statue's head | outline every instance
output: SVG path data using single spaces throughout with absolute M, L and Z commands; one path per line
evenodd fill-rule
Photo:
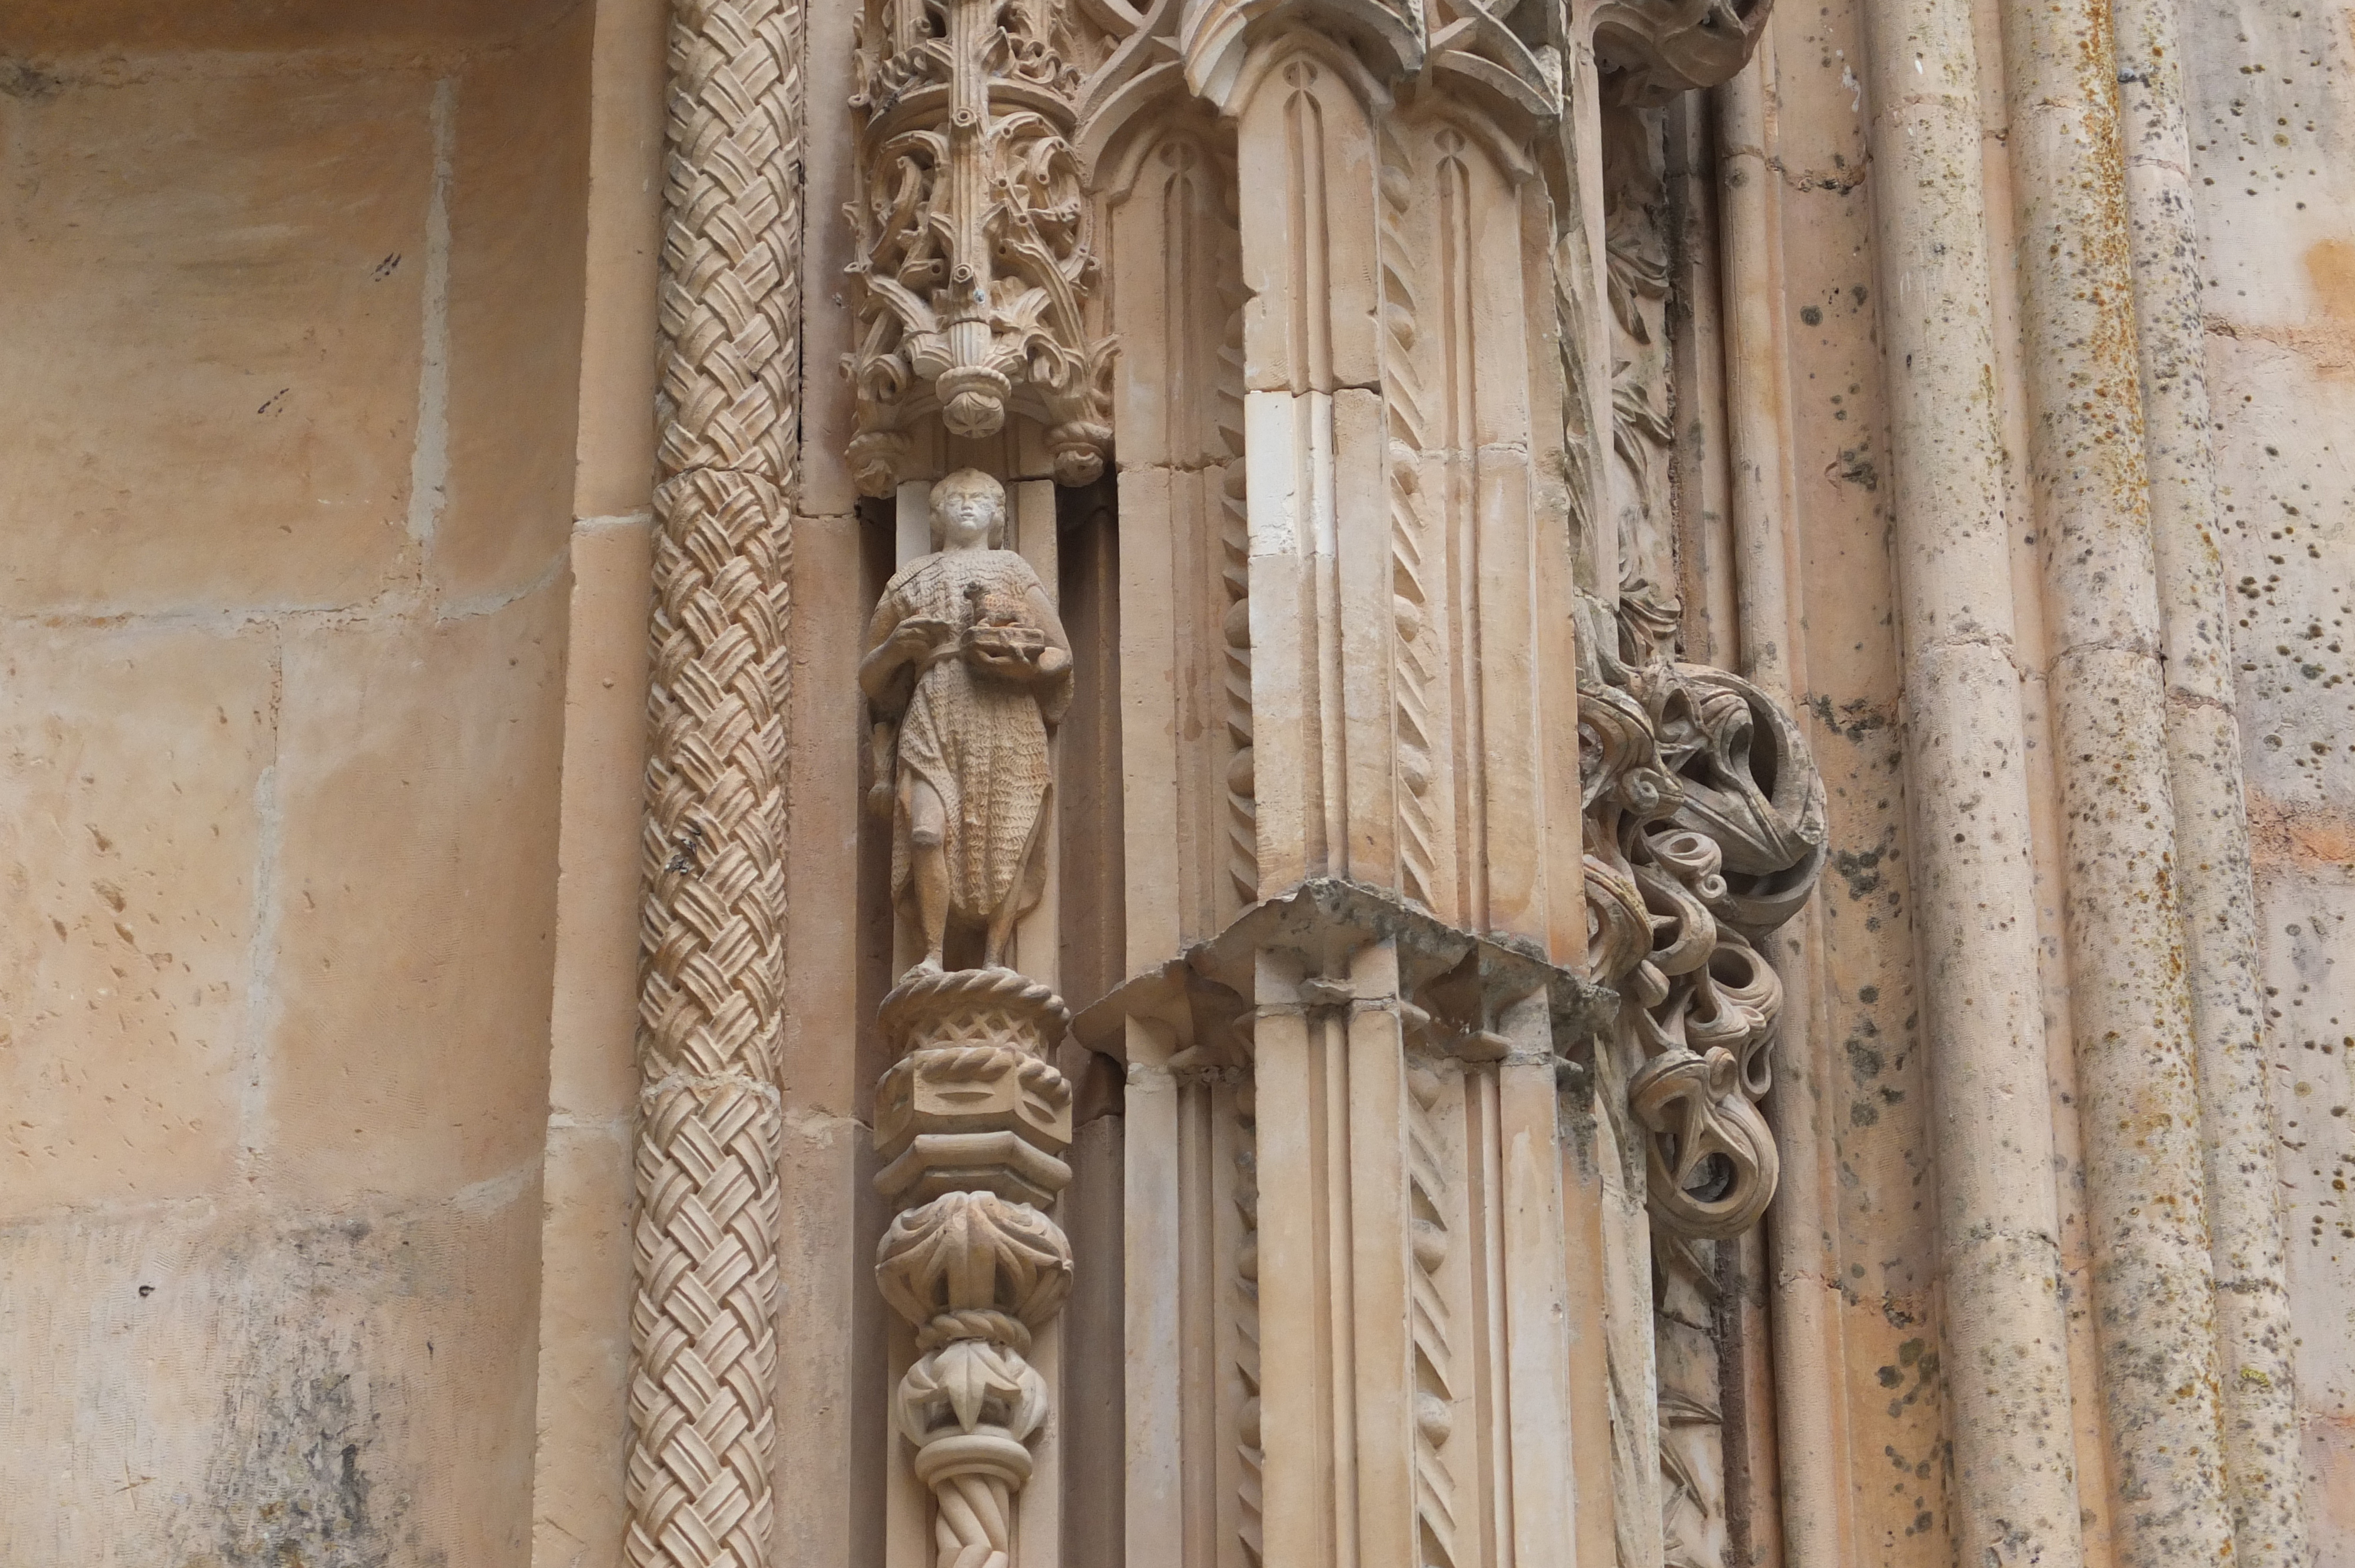
M 932 536 L 935 549 L 982 547 L 1003 548 L 1006 526 L 1006 496 L 1002 483 L 989 474 L 975 469 L 963 469 L 949 474 L 933 484 L 930 496 Z

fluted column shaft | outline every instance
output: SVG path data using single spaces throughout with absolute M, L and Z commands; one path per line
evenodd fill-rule
M 2282 1219 L 2275 1197 L 2275 1133 L 2265 1086 L 2263 998 L 2234 676 L 2228 586 L 2214 532 L 2221 523 L 2211 447 L 2198 231 L 2190 192 L 2190 154 L 2175 0 L 2120 0 L 2112 9 L 2152 524 L 2167 686 L 2167 740 L 2187 968 L 2190 979 L 2215 1304 L 2224 1478 L 2238 1562 L 2245 1568 L 2302 1568 L 2307 1560 Z
M 1968 0 L 1872 0 L 1868 8 L 1873 187 L 1896 491 L 1894 521 L 1904 658 L 1905 756 L 1926 1041 L 1932 1063 L 1957 1559 L 1977 1566 L 2081 1562 L 2049 1120 L 2020 1111 L 2048 1102 L 2038 974 L 2027 781 L 1998 453 L 1975 42 Z
M 2138 1568 L 2232 1560 L 2232 1533 L 2222 1494 L 2211 1269 L 2190 991 L 2186 984 L 2149 476 L 2145 459 L 2132 270 L 2106 5 L 2094 0 L 2006 0 L 2003 24 L 2015 181 L 2030 485 L 2050 636 L 2074 1051 L 2080 1085 L 2103 1402 L 2107 1428 L 2118 1562 Z

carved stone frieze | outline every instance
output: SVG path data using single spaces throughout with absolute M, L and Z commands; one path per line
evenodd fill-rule
M 917 422 L 936 412 L 951 436 L 988 437 L 1018 411 L 1041 420 L 1060 482 L 1082 485 L 1101 474 L 1111 445 L 1112 340 L 1091 334 L 1084 306 L 1098 276 L 1084 172 L 1072 141 L 1091 38 L 1058 0 L 869 0 L 859 18 L 854 106 L 861 114 L 860 191 L 848 210 L 858 254 L 849 268 L 858 340 L 844 366 L 855 387 L 857 430 L 848 455 L 865 493 L 886 495 L 908 472 Z

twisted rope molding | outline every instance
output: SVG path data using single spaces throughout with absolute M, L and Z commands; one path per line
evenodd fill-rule
M 641 1067 L 625 1558 L 631 1568 L 768 1568 L 773 1532 L 774 1382 L 782 1120 L 773 1059 L 783 988 L 783 768 L 785 746 L 790 493 L 796 453 L 801 0 L 677 0 L 670 28 L 658 462 L 642 937 Z

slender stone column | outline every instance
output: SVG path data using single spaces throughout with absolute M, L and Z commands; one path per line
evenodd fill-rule
M 2228 586 L 2213 533 L 2220 520 L 2211 444 L 2200 277 L 2175 0 L 2119 0 L 2113 9 L 2155 555 L 2167 682 L 2167 742 L 2175 810 L 2175 846 L 2197 1049 L 2197 1077 L 2216 1304 L 2225 1482 L 2241 1568 L 2288 1568 L 2307 1563 L 2282 1221 L 2276 1200 L 2274 1130 L 2264 1084 L 2264 1010 L 2233 673 Z
M 2213 1307 L 2189 990 L 2185 982 L 2157 578 L 2137 359 L 2133 282 L 2106 5 L 2095 0 L 2007 0 L 2003 18 L 2019 221 L 2030 479 L 2054 663 L 2051 673 L 2067 890 L 2066 918 L 2104 1399 L 2107 1418 L 2119 1563 L 2142 1567 L 2231 1559 L 2232 1536 L 2221 1471 Z
M 2073 1468 L 2047 1095 L 2018 672 L 1998 450 L 1975 40 L 1968 0 L 1870 0 L 1868 81 L 1878 256 L 1896 489 L 1895 523 L 1905 664 L 1906 765 L 1926 1042 L 1932 1060 L 1958 1562 L 1979 1565 L 2077 1564 L 2083 1554 Z
M 625 1559 L 634 1568 L 770 1568 L 781 1117 L 773 1060 L 783 1000 L 783 862 L 787 509 L 795 450 L 799 0 L 681 0 L 673 16 L 661 323 L 664 336 L 643 940 L 640 1116 Z
M 1781 236 L 1774 210 L 1765 85 L 1775 70 L 1771 34 L 1753 67 L 1715 90 L 1724 269 L 1727 424 L 1742 672 L 1795 713 L 1806 679 L 1793 631 L 1795 526 L 1788 457 L 1794 447 L 1785 366 L 1786 344 L 1779 325 Z M 1784 1176 L 1770 1220 L 1768 1244 L 1774 1282 L 1769 1319 L 1777 1389 L 1775 1429 L 1783 1549 L 1796 1568 L 1836 1563 L 1840 1547 L 1846 1492 L 1836 1262 L 1829 1243 L 1825 1149 L 1819 1128 L 1825 1080 L 1812 1026 L 1813 973 L 1806 935 L 1817 918 L 1813 909 L 1761 945 L 1785 985 L 1774 1093 L 1764 1104 L 1783 1160 Z

